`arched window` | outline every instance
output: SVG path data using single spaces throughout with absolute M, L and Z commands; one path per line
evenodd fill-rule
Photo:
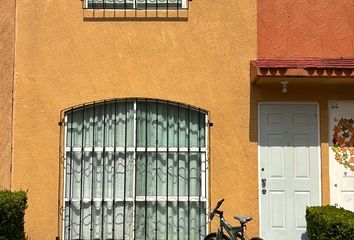
M 65 112 L 65 140 L 63 233 L 64 239 L 202 239 L 207 232 L 206 221 L 208 188 L 207 163 L 208 116 L 205 111 L 181 104 L 165 101 L 146 99 L 126 99 L 100 102 L 73 108 Z

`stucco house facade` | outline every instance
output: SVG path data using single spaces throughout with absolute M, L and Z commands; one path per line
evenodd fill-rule
M 15 1 L 5 0 L 1 7 L 0 42 L 0 102 L 0 189 L 28 190 L 28 205 L 25 222 L 26 233 L 31 240 L 46 239 L 201 239 L 218 225 L 207 221 L 207 213 L 219 199 L 224 198 L 223 208 L 226 218 L 231 220 L 236 213 L 254 216 L 247 230 L 250 236 L 259 235 L 265 239 L 306 239 L 306 222 L 304 216 L 306 206 L 332 204 L 354 210 L 353 152 L 354 140 L 354 1 L 326 0 L 321 1 L 243 0 L 212 1 L 162 0 L 109 0 Z

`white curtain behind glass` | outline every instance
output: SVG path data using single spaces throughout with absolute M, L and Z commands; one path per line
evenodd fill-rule
M 135 239 L 158 239 L 198 239 L 206 234 L 205 223 L 206 201 L 195 201 L 188 203 L 190 197 L 201 197 L 202 165 L 201 160 L 206 155 L 199 150 L 205 147 L 205 114 L 200 111 L 178 105 L 156 101 L 135 101 L 127 100 L 91 105 L 69 111 L 66 115 L 66 122 L 67 130 L 66 134 L 65 189 L 65 210 L 64 233 L 66 239 L 133 239 L 135 222 Z M 136 124 L 133 116 L 136 108 Z M 156 229 L 156 220 L 159 225 Z M 177 197 L 183 198 L 178 201 Z

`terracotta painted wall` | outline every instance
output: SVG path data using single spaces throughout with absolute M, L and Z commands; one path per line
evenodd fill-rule
M 210 189 L 212 206 L 222 197 L 226 199 L 224 209 L 227 217 L 231 219 L 233 215 L 240 213 L 252 215 L 255 219 L 249 226 L 249 233 L 254 234 L 258 232 L 258 198 L 257 181 L 248 181 L 257 178 L 257 142 L 249 143 L 249 60 L 256 58 L 256 1 L 242 0 L 226 0 L 222 3 L 212 0 L 196 1 L 190 2 L 189 19 L 182 22 L 156 21 L 83 21 L 81 1 L 66 0 L 54 1 L 34 0 L 30 1 L 19 1 L 17 5 L 17 34 L 15 98 L 14 117 L 14 189 L 29 189 L 29 206 L 26 213 L 26 232 L 31 240 L 44 239 L 54 239 L 57 235 L 57 219 L 59 147 L 59 113 L 64 108 L 94 100 L 131 97 L 144 97 L 166 99 L 198 106 L 210 111 L 211 120 L 214 124 L 211 130 L 210 173 Z
M 14 68 L 15 46 L 15 0 L 1 0 L 0 15 L 0 88 L 0 189 L 4 188 L 9 189 L 11 186 L 11 163 L 12 155 L 11 157 L 12 137 L 12 94 L 13 90 Z
M 318 57 L 327 58 L 354 57 L 354 0 L 349 0 L 257 0 L 257 28 L 258 58 L 287 58 Z

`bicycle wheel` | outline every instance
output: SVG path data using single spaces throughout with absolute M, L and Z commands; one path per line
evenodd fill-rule
M 216 240 L 216 236 L 217 234 L 218 233 L 214 232 L 209 234 L 203 239 L 206 240 Z M 231 240 L 229 237 L 223 234 L 222 235 L 222 240 Z
M 254 237 L 249 240 L 263 240 L 263 239 L 258 237 Z

